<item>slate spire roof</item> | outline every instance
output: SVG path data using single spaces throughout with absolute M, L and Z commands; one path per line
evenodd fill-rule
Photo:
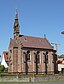
M 20 28 L 18 20 L 18 11 L 16 9 L 16 14 L 14 24 L 14 36 L 18 36 L 20 31 Z

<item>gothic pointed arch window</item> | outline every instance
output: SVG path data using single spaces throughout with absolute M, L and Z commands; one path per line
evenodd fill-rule
M 29 50 L 28 50 L 24 52 L 23 51 L 24 62 L 27 60 L 27 62 L 30 62 L 31 60 L 31 54 Z
M 30 51 L 28 49 L 27 54 L 27 60 L 30 61 Z
M 36 63 L 40 63 L 40 52 L 38 51 L 34 53 L 35 57 L 35 63 L 38 62 Z

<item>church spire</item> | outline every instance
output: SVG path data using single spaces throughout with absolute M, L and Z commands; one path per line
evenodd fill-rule
M 18 16 L 18 10 L 16 8 L 16 14 L 14 24 L 14 38 L 17 38 L 19 35 L 20 30 L 19 32 L 19 30 L 20 26 L 19 28 Z

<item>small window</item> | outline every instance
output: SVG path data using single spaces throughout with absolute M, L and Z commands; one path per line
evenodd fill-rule
M 5 54 L 8 55 L 8 53 Z
M 10 50 L 10 53 L 12 53 L 12 50 Z

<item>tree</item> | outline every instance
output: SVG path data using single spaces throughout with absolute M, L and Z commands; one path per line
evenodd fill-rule
M 0 72 L 2 72 L 6 69 L 5 68 L 4 66 L 0 64 Z
M 58 58 L 64 58 L 64 54 L 60 54 L 62 55 L 58 55 Z

